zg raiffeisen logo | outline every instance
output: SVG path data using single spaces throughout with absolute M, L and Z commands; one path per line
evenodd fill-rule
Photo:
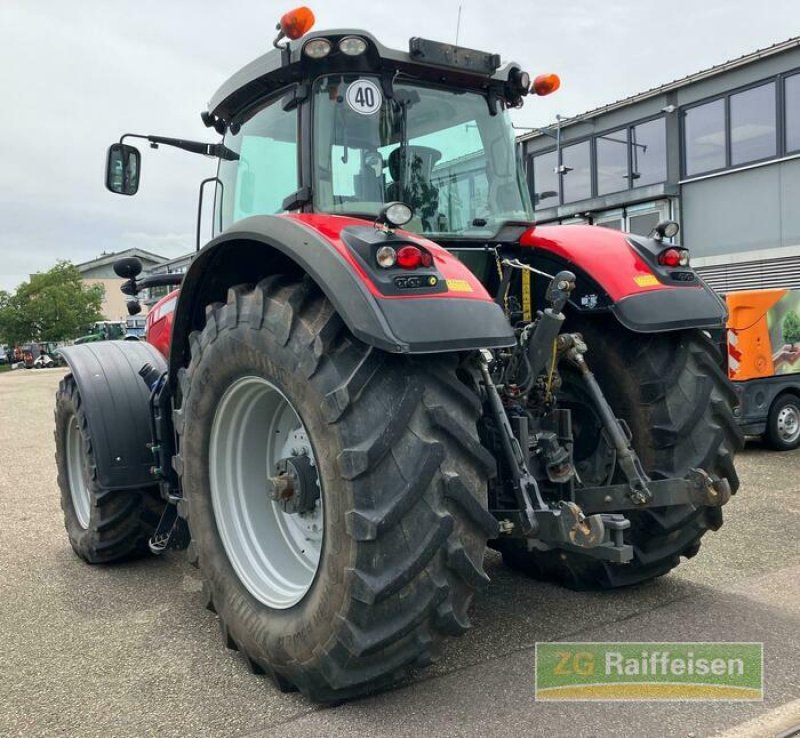
M 759 643 L 536 643 L 535 696 L 537 700 L 566 701 L 708 701 L 712 700 L 759 701 L 763 699 L 763 644 Z

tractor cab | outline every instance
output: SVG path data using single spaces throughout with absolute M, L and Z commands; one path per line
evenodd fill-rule
M 150 144 L 164 143 L 219 156 L 214 226 L 220 231 L 247 217 L 297 211 L 349 216 L 375 221 L 387 204 L 400 201 L 412 210 L 405 229 L 442 241 L 493 238 L 507 222 L 533 222 L 533 210 L 507 110 L 519 106 L 530 91 L 545 95 L 559 87 L 556 75 L 544 75 L 531 85 L 530 76 L 514 63 L 501 66 L 499 55 L 417 38 L 410 39 L 408 51 L 389 50 L 368 32 L 350 29 L 307 33 L 309 20 L 299 9 L 283 16 L 274 48 L 235 74 L 217 91 L 203 116 L 205 124 L 224 136 L 223 144 L 213 145 L 149 136 Z M 112 146 L 107 177 L 108 189 L 127 194 L 121 172 L 134 172 L 130 180 L 134 192 L 139 180 L 139 152 L 121 142 Z
M 533 221 L 532 209 L 506 108 L 519 104 L 523 89 L 508 82 L 520 70 L 515 65 L 498 75 L 493 69 L 497 57 L 472 52 L 485 63 L 468 76 L 444 66 L 446 45 L 424 42 L 441 54 L 436 67 L 409 54 L 388 51 L 366 33 L 349 31 L 314 35 L 293 50 L 269 52 L 275 61 L 290 54 L 289 65 L 301 77 L 296 83 L 278 88 L 251 105 L 241 106 L 233 102 L 243 91 L 229 92 L 224 86 L 210 114 L 228 120 L 224 144 L 237 155 L 221 161 L 219 173 L 223 193 L 218 201 L 223 228 L 245 216 L 300 210 L 375 219 L 387 203 L 401 201 L 410 207 L 414 215 L 405 228 L 431 237 L 484 238 L 494 235 L 505 221 Z M 312 133 L 297 140 L 303 127 Z M 325 50 L 323 58 L 310 57 Z

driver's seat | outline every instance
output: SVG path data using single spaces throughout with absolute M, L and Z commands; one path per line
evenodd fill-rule
M 439 190 L 431 182 L 433 169 L 442 156 L 442 152 L 430 147 L 409 145 L 405 147 L 400 146 L 390 153 L 388 159 L 389 173 L 393 181 L 386 187 L 386 201 L 401 201 L 412 207 L 416 215 L 420 217 L 426 229 L 429 229 L 431 220 L 438 210 L 438 202 Z M 404 168 L 407 174 L 404 191 L 401 192 L 400 181 Z

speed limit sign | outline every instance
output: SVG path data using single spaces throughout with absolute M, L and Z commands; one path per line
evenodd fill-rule
M 349 107 L 357 113 L 364 115 L 371 115 L 377 112 L 381 107 L 383 101 L 381 91 L 377 84 L 370 80 L 364 79 L 359 79 L 350 84 L 346 93 L 346 100 Z

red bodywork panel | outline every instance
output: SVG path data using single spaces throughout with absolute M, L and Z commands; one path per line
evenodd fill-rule
M 146 317 L 146 341 L 152 345 L 168 360 L 171 340 L 172 329 L 179 290 L 174 290 L 159 300 L 152 308 Z
M 614 302 L 629 296 L 645 292 L 693 288 L 703 289 L 699 283 L 675 287 L 661 283 L 649 267 L 628 242 L 625 234 L 616 230 L 595 226 L 563 225 L 559 226 L 537 226 L 525 232 L 520 239 L 520 245 L 548 251 L 577 266 L 603 287 Z
M 520 246 L 549 252 L 584 271 L 600 284 L 614 302 L 645 292 L 681 289 L 703 289 L 700 284 L 673 286 L 661 283 L 650 268 L 627 241 L 626 234 L 610 229 L 593 226 L 568 225 L 564 226 L 537 226 L 526 231 L 520 238 Z M 406 236 L 422 245 L 432 254 L 436 268 L 449 285 L 446 292 L 431 294 L 383 295 L 349 248 L 341 239 L 341 231 L 348 226 L 365 226 L 365 220 L 346 216 L 310 213 L 283 215 L 322 235 L 331 246 L 350 266 L 376 300 L 405 300 L 441 298 L 492 301 L 491 297 L 476 276 L 455 256 L 439 245 L 415 233 L 399 230 L 397 235 Z M 178 289 L 157 302 L 147 316 L 146 340 L 157 348 L 164 356 L 168 356 Z
M 383 295 L 376 287 L 350 250 L 342 241 L 340 237 L 341 232 L 345 227 L 370 225 L 364 219 L 342 216 L 322 214 L 292 214 L 286 216 L 311 228 L 328 240 L 335 249 L 350 265 L 375 298 L 382 300 L 402 300 L 444 298 L 474 299 L 492 302 L 492 300 L 485 288 L 470 270 L 455 256 L 439 245 L 418 234 L 398 229 L 396 233 L 417 242 L 430 252 L 434 259 L 435 267 L 447 282 L 449 288 L 447 292 L 431 294 Z
M 282 216 L 296 221 L 322 235 L 351 267 L 371 293 L 378 300 L 412 300 L 420 298 L 434 299 L 438 298 L 479 300 L 493 302 L 485 288 L 475 276 L 459 259 L 437 244 L 415 233 L 398 230 L 398 235 L 407 236 L 427 249 L 433 257 L 436 269 L 447 283 L 448 291 L 440 293 L 433 293 L 398 295 L 385 295 L 380 292 L 351 251 L 340 239 L 341 230 L 349 226 L 363 226 L 369 224 L 364 219 L 326 214 L 287 214 Z M 179 290 L 175 290 L 158 301 L 146 317 L 146 340 L 167 358 L 169 353 L 174 314 Z

